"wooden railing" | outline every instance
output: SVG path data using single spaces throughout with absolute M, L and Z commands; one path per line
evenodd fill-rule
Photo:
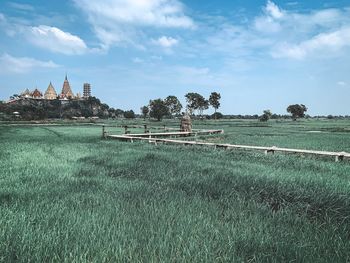
M 132 135 L 131 133 L 127 135 L 108 135 L 107 138 L 122 140 L 132 142 L 138 140 L 143 141 L 147 141 L 154 144 L 161 143 L 174 144 L 183 145 L 206 146 L 217 148 L 230 149 L 258 150 L 263 151 L 267 154 L 271 153 L 272 154 L 276 152 L 288 153 L 301 154 L 307 154 L 321 156 L 326 156 L 335 157 L 335 161 L 340 161 L 346 159 L 350 159 L 350 153 L 344 152 L 319 151 L 311 150 L 297 149 L 285 148 L 281 148 L 273 146 L 272 147 L 260 146 L 241 145 L 229 144 L 221 144 L 204 142 L 192 141 L 181 140 L 167 139 L 153 138 L 152 134 L 148 134 L 148 137 L 138 136 L 136 134 Z M 213 131 L 219 131 L 218 129 Z

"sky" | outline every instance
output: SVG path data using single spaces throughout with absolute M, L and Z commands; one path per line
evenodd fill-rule
M 225 114 L 261 114 L 266 108 L 277 114 L 286 114 L 287 105 L 299 103 L 306 104 L 309 115 L 350 115 L 350 2 L 343 0 L 294 1 L 290 0 L 215 0 L 79 0 L 53 1 L 42 0 L 12 1 L 0 0 L 0 101 L 28 89 L 38 88 L 44 92 L 51 81 L 57 92 L 61 91 L 66 73 L 74 93 L 82 92 L 84 82 L 91 83 L 92 94 L 112 107 L 140 112 L 140 107 L 148 104 L 149 100 L 174 95 L 185 105 L 184 95 L 189 92 L 197 92 L 208 98 L 211 92 L 220 92 L 222 99 L 219 111 Z

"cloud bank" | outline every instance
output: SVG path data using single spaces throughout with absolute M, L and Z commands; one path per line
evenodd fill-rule
M 41 48 L 46 49 L 50 51 L 64 54 L 69 55 L 73 55 L 77 54 L 78 55 L 86 53 L 88 50 L 88 48 L 84 41 L 80 38 L 67 32 L 65 32 L 58 28 L 44 25 L 42 25 L 35 27 L 28 27 L 26 34 L 28 41 L 37 46 Z
M 103 0 L 99 1 L 81 0 L 74 0 L 77 7 L 86 14 L 95 34 L 102 43 L 102 45 L 106 50 L 111 46 L 123 42 L 135 44 L 135 36 L 141 35 L 144 28 L 178 28 L 187 29 L 196 27 L 193 20 L 185 14 L 183 4 L 176 0 Z
M 25 73 L 31 71 L 31 70 L 41 68 L 39 69 L 48 68 L 56 68 L 60 66 L 51 61 L 42 61 L 27 57 L 14 57 L 6 53 L 4 53 L 0 58 L 0 64 L 2 71 L 13 73 Z

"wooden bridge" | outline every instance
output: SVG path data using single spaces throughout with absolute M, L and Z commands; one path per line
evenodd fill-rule
M 173 139 L 155 138 L 158 137 L 169 137 L 205 135 L 216 134 L 220 134 L 225 132 L 222 130 L 199 130 L 191 132 L 167 132 L 151 133 L 135 134 L 113 135 L 108 135 L 103 127 L 102 134 L 104 138 L 116 139 L 118 140 L 131 142 L 138 141 L 147 141 L 154 144 L 163 143 L 168 144 L 183 145 L 202 146 L 218 148 L 227 149 L 233 149 L 256 150 L 263 151 L 267 154 L 273 154 L 276 152 L 288 153 L 293 154 L 299 154 L 303 155 L 306 154 L 318 156 L 334 157 L 336 162 L 341 161 L 345 159 L 350 159 L 350 153 L 344 152 L 321 151 L 315 150 L 296 149 L 288 148 L 283 148 L 272 146 L 273 147 L 259 146 L 242 145 L 230 144 L 223 144 L 204 142 L 193 141 L 185 140 Z

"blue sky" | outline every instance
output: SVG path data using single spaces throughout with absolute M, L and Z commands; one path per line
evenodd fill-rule
M 27 1 L 10 1 L 2 0 L 0 6 L 0 99 L 4 99 L 27 88 L 33 90 L 36 86 L 44 92 L 51 80 L 57 92 L 61 90 L 66 71 L 74 93 L 82 92 L 83 82 L 89 82 L 92 86 L 92 93 L 112 107 L 139 111 L 140 106 L 148 104 L 149 99 L 164 98 L 168 95 L 177 95 L 185 105 L 184 96 L 187 92 L 198 92 L 207 97 L 213 91 L 221 92 L 222 98 L 220 111 L 227 114 L 259 114 L 267 108 L 276 113 L 284 114 L 289 104 L 302 103 L 308 106 L 310 115 L 341 114 L 350 116 L 350 3 L 346 1 L 304 1 L 184 0 L 78 0 L 56 1 L 39 0 Z

